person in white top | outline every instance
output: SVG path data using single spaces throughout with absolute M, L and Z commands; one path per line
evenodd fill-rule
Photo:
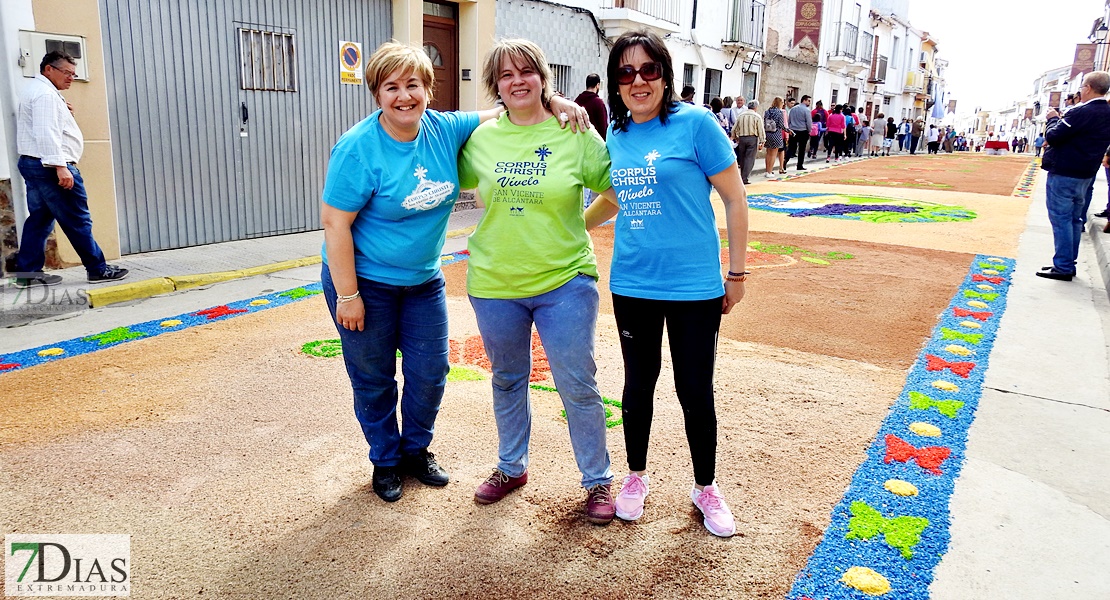
M 931 154 L 939 154 L 939 140 L 940 138 L 939 131 L 934 124 L 931 124 L 927 133 L 928 153 Z
M 26 183 L 28 216 L 23 228 L 20 247 L 14 261 L 15 286 L 23 288 L 58 284 L 62 280 L 61 276 L 43 273 L 46 240 L 56 221 L 71 243 L 85 266 L 90 283 L 121 280 L 129 271 L 107 264 L 102 251 L 93 237 L 87 196 L 81 175 L 76 165 L 83 152 L 83 136 L 72 114 L 72 108 L 60 92 L 69 88 L 76 74 L 74 58 L 62 52 L 49 52 L 42 58 L 39 75 L 25 85 L 21 98 L 17 120 L 17 149 L 20 154 L 18 169 Z

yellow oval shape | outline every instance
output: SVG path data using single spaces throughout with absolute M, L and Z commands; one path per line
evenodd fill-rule
M 182 324 L 182 320 L 171 319 L 173 320 L 167 320 L 160 323 L 160 326 L 164 328 L 174 327 L 178 326 Z
M 974 353 L 969 349 L 959 345 L 953 344 L 945 347 L 946 351 L 952 354 L 965 357 L 969 356 Z
M 964 327 L 975 329 L 981 328 L 981 324 L 977 323 L 973 321 L 963 321 L 958 324 Z
M 985 284 L 981 284 L 976 286 L 979 289 L 985 291 L 993 291 L 994 287 L 990 285 Z
M 977 308 L 985 309 L 990 307 L 986 303 L 976 300 L 968 301 L 968 305 Z
M 936 388 L 944 391 L 955 392 L 959 392 L 959 386 L 953 383 L 946 381 L 940 380 L 932 382 L 932 386 Z
M 999 275 L 999 272 L 995 270 L 988 269 L 983 271 L 984 274 L 991 275 Z
M 265 305 L 270 303 L 270 301 L 265 299 L 258 299 L 251 301 L 249 304 L 252 306 L 258 306 Z
M 901 496 L 914 496 L 918 495 L 918 489 L 912 483 L 902 480 L 893 479 L 885 481 L 884 488 L 894 494 Z
M 889 581 L 883 576 L 874 570 L 864 567 L 855 566 L 848 569 L 842 577 L 840 581 L 848 586 L 870 595 L 878 596 L 889 592 L 891 588 Z
M 37 354 L 44 357 L 49 356 L 56 356 L 64 354 L 64 350 L 60 348 L 54 347 L 56 348 L 50 348 L 39 351 Z
M 941 431 L 937 426 L 922 422 L 914 422 L 909 425 L 909 429 L 914 433 L 920 436 L 927 437 L 938 437 L 941 435 Z

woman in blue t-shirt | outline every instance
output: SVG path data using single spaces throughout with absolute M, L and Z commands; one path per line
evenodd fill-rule
M 614 116 L 606 141 L 612 162 L 611 180 L 618 202 L 596 202 L 587 212 L 587 227 L 594 227 L 617 214 L 610 284 L 625 366 L 623 413 L 629 473 L 615 502 L 617 517 L 633 521 L 641 516 L 649 486 L 646 460 L 656 383 L 660 370 L 663 325 L 667 325 L 678 398 L 683 410 L 694 470 L 691 499 L 704 515 L 704 524 L 711 533 L 726 537 L 735 534 L 735 522 L 715 480 L 717 424 L 712 391 L 716 342 L 722 314 L 727 314 L 744 296 L 747 231 L 747 201 L 730 142 L 709 110 L 676 102 L 673 90 L 673 67 L 667 47 L 657 35 L 646 31 L 629 31 L 618 38 L 610 54 L 607 72 L 609 102 Z M 724 201 L 730 251 L 729 272 L 722 283 L 719 234 L 710 195 L 713 186 Z
M 450 478 L 428 450 L 450 366 L 444 277 L 440 270 L 440 257 L 449 217 L 458 194 L 457 153 L 480 122 L 500 116 L 501 107 L 479 112 L 441 112 L 427 109 L 435 79 L 431 62 L 422 49 L 389 41 L 381 46 L 367 62 L 366 83 L 380 108 L 340 136 L 332 151 L 322 197 L 322 220 L 325 238 L 321 278 L 325 298 L 341 339 L 344 362 L 354 390 L 354 410 L 370 448 L 369 457 L 374 466 L 373 489 L 385 502 L 401 498 L 403 472 L 433 487 L 446 485 Z M 568 100 L 551 101 L 556 110 L 573 114 L 575 127 L 588 127 L 588 114 Z M 402 352 L 403 391 L 400 401 L 404 429 L 397 427 L 396 353 Z

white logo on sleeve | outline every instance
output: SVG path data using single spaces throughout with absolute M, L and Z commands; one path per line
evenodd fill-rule
M 456 186 L 450 182 L 439 182 L 426 180 L 427 169 L 419 164 L 413 175 L 420 180 L 415 189 L 402 203 L 402 207 L 407 210 L 429 210 L 438 206 L 451 196 Z

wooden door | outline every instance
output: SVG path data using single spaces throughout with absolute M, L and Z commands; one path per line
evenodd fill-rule
M 423 26 L 424 48 L 432 61 L 436 82 L 436 86 L 430 108 L 441 111 L 458 110 L 458 43 L 457 24 L 454 19 L 439 16 L 423 15 Z

